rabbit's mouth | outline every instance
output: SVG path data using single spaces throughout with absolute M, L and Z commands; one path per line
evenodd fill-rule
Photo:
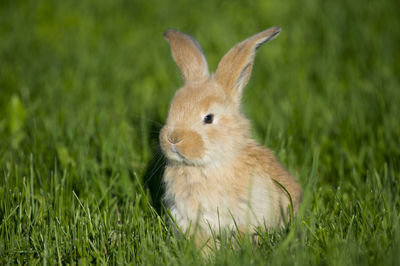
M 185 165 L 194 166 L 203 165 L 203 163 L 202 158 L 193 158 L 189 156 L 184 153 L 184 147 L 179 147 L 179 144 L 164 143 L 162 149 L 166 157 L 171 163 L 176 164 L 181 164 Z
M 179 151 L 175 144 L 172 144 L 171 147 L 171 151 L 174 153 L 178 154 L 180 156 L 184 157 Z
M 177 155 L 177 156 L 183 160 L 187 159 L 186 158 L 179 150 L 176 145 L 177 144 L 172 144 L 171 147 L 171 149 L 170 149 L 172 153 Z
M 175 144 L 172 144 L 170 147 L 169 151 L 167 154 L 167 158 L 176 162 L 181 163 L 188 165 L 195 165 L 196 163 L 192 160 L 184 155 Z

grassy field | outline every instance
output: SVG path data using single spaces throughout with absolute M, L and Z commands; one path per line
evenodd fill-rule
M 214 1 L 112 0 L 92 1 L 5 1 L 0 4 L 0 264 L 104 264 L 257 265 L 396 265 L 400 260 L 400 33 L 399 1 L 319 1 L 315 0 L 297 1 Z M 299 180 L 305 191 L 304 201 L 295 225 L 281 232 L 261 232 L 259 245 L 252 244 L 248 239 L 222 239 L 221 248 L 209 258 L 203 258 L 191 242 L 175 234 L 166 223 L 166 215 L 160 203 L 162 192 L 160 176 L 164 162 L 158 147 L 158 132 L 165 119 L 170 99 L 181 84 L 179 72 L 170 55 L 169 46 L 162 36 L 165 29 L 172 27 L 190 33 L 201 43 L 213 71 L 224 53 L 236 43 L 259 31 L 278 24 L 283 30 L 278 38 L 259 49 L 252 78 L 245 91 L 244 111 L 252 121 L 254 137 L 261 143 L 273 149 L 281 161 Z

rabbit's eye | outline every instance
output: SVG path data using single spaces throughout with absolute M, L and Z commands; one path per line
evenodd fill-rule
M 209 114 L 205 116 L 203 120 L 204 123 L 207 124 L 212 124 L 213 122 L 214 116 L 213 114 Z

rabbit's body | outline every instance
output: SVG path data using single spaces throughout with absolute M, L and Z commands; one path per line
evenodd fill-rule
M 289 206 L 292 200 L 295 213 L 301 200 L 301 188 L 295 180 L 279 163 L 271 151 L 257 144 L 251 137 L 250 124 L 241 111 L 240 104 L 243 89 L 249 79 L 254 60 L 255 52 L 260 45 L 273 38 L 280 32 L 280 28 L 271 28 L 252 37 L 236 45 L 222 59 L 215 74 L 209 74 L 206 60 L 198 43 L 191 37 L 175 30 L 169 30 L 164 34 L 171 46 L 172 54 L 181 71 L 185 86 L 177 91 L 171 103 L 167 121 L 160 133 L 160 145 L 168 160 L 164 175 L 165 192 L 165 201 L 177 223 L 184 230 L 198 226 L 202 235 L 210 236 L 212 230 L 218 231 L 223 228 L 238 229 L 243 232 L 256 226 L 265 226 L 272 228 L 282 225 L 285 216 L 289 216 Z
M 272 177 L 286 187 L 294 200 L 298 201 L 300 196 L 297 182 L 292 188 L 291 177 L 279 164 L 270 150 L 256 145 L 249 140 L 249 146 L 244 148 L 242 155 L 227 165 L 214 167 L 200 167 L 188 165 L 170 164 L 165 169 L 164 181 L 166 186 L 166 193 L 165 198 L 172 214 L 181 228 L 187 230 L 192 221 L 192 227 L 197 221 L 200 230 L 208 231 L 209 227 L 216 232 L 221 228 L 238 229 L 242 232 L 253 229 L 252 226 L 259 226 L 271 228 L 281 224 L 281 206 L 289 206 L 289 200 L 286 194 L 282 190 L 271 178 Z

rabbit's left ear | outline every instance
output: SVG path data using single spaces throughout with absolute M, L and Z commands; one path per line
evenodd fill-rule
M 251 75 L 253 65 L 256 51 L 261 45 L 275 38 L 282 30 L 278 27 L 272 27 L 241 42 L 236 45 L 223 57 L 218 66 L 215 76 L 216 80 L 223 88 L 230 97 L 236 102 L 240 102 L 243 89 L 247 83 Z
M 208 76 L 209 74 L 207 61 L 200 45 L 194 38 L 177 30 L 171 29 L 165 30 L 164 36 L 168 41 L 171 47 L 172 55 L 181 72 L 181 75 L 184 82 L 200 80 Z

